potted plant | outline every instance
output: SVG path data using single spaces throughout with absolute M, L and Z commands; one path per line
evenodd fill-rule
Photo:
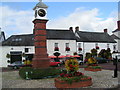
M 95 58 L 91 57 L 88 59 L 87 66 L 86 66 L 83 68 L 87 71 L 95 71 L 93 72 L 97 71 L 101 71 L 101 67 L 99 65 L 98 67 L 97 60 Z
M 65 61 L 65 66 L 66 70 L 63 70 L 61 74 L 60 73 L 59 77 L 55 78 L 55 87 L 58 88 L 75 88 L 84 87 L 92 85 L 92 78 L 88 76 L 86 76 L 82 73 L 78 71 L 79 67 L 78 61 L 74 58 L 75 59 L 71 58 Z

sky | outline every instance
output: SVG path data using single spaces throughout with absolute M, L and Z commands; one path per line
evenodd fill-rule
M 111 34 L 113 30 L 117 29 L 118 11 L 118 2 L 43 2 L 48 6 L 47 17 L 49 20 L 47 24 L 47 29 L 69 29 L 69 27 L 73 27 L 74 28 L 78 25 L 81 31 L 100 32 L 103 32 L 103 29 L 107 28 L 108 29 L 108 33 Z M 0 14 L 0 24 L 1 30 L 5 32 L 7 38 L 8 36 L 19 34 L 31 34 L 33 31 L 33 25 L 35 25 L 31 22 L 35 19 L 34 16 L 34 9 L 33 11 L 34 6 L 39 2 L 4 2 L 0 3 L 0 10 L 2 14 Z

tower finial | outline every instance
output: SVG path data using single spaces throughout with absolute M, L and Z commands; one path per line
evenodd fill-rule
M 42 2 L 42 0 L 38 0 L 41 2 Z

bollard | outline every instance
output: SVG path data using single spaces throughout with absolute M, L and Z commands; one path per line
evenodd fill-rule
M 114 75 L 113 78 L 116 78 L 118 76 L 117 69 L 118 71 L 117 67 L 117 64 L 118 60 L 117 59 L 117 55 L 116 58 L 113 60 L 115 60 L 114 63 L 115 67 L 114 71 Z
M 28 73 L 29 72 L 25 72 L 26 76 L 26 80 L 29 80 Z

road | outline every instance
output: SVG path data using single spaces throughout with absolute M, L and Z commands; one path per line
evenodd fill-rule
M 109 62 L 107 63 L 97 64 L 103 68 L 101 69 L 110 70 L 114 70 L 115 69 L 115 65 L 113 65 L 113 62 Z M 2 68 L 2 72 L 11 71 L 18 71 L 19 69 L 16 70 L 8 68 Z M 118 66 L 118 71 L 120 71 L 120 62 L 118 62 L 117 68 Z M 86 64 L 82 65 L 80 65 L 80 68 L 83 68 Z M 63 68 L 64 66 L 63 64 L 62 67 L 56 67 L 59 68 Z

